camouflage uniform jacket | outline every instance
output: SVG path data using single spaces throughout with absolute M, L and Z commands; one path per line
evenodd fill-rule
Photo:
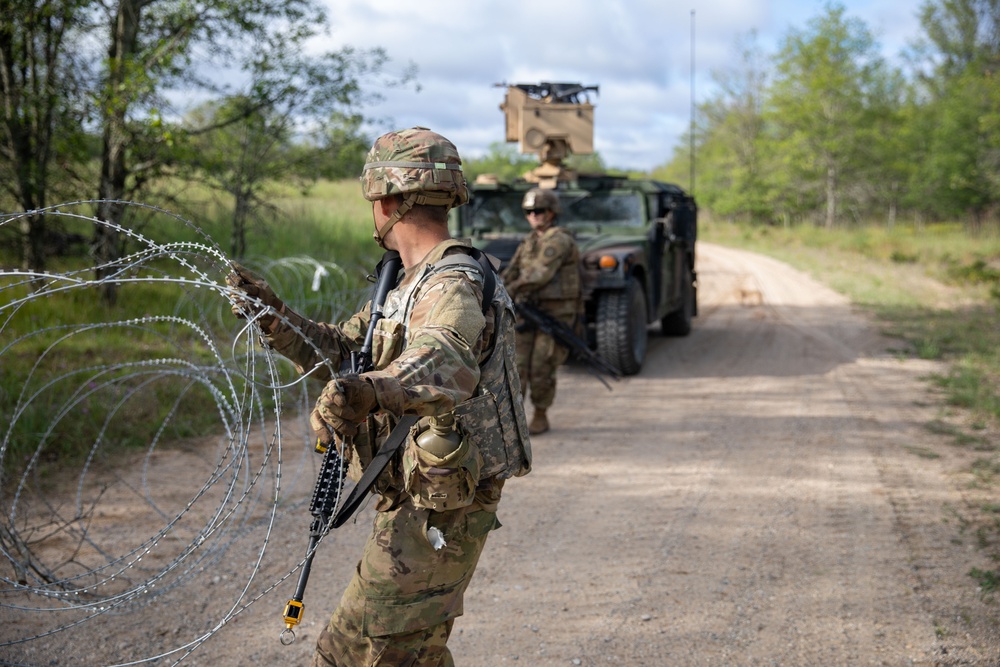
M 541 232 L 532 231 L 521 243 L 503 274 L 504 281 L 510 286 L 512 292 L 536 301 L 543 310 L 555 316 L 571 316 L 580 311 L 580 291 L 579 252 L 571 232 L 562 227 L 554 225 Z
M 375 387 L 380 410 L 363 424 L 354 441 L 350 475 L 356 480 L 402 414 L 415 414 L 427 417 L 449 413 L 478 393 L 483 376 L 481 366 L 490 358 L 495 346 L 503 346 L 505 355 L 513 360 L 512 323 L 506 312 L 511 301 L 499 285 L 493 307 L 484 310 L 481 274 L 458 265 L 448 270 L 432 271 L 435 265 L 451 255 L 466 255 L 459 240 L 449 239 L 435 246 L 417 266 L 409 268 L 395 289 L 389 293 L 373 337 L 372 352 L 374 370 L 365 374 Z M 331 379 L 330 367 L 336 368 L 363 344 L 370 318 L 370 303 L 341 325 L 315 323 L 290 312 L 286 314 L 287 323 L 276 319 L 277 328 L 266 336 L 268 344 L 305 372 L 315 367 L 314 376 L 322 380 Z M 381 496 L 375 509 L 386 510 L 397 504 L 408 486 L 402 460 L 390 465 L 375 484 Z M 479 482 L 475 500 L 483 507 L 494 510 L 501 490 Z M 512 430 L 527 432 L 522 413 L 506 415 L 517 421 Z M 414 429 L 414 434 L 427 428 L 427 419 L 422 419 Z M 512 387 L 519 402 L 520 386 Z M 530 450 L 524 464 L 530 468 Z M 507 308 L 497 308 L 498 303 L 507 302 Z M 496 331 L 499 323 L 506 331 Z M 524 447 L 529 448 L 525 434 Z M 510 374 L 516 380 L 516 370 Z

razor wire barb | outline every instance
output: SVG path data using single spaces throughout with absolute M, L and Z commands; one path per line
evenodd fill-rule
M 115 202 L 150 216 L 141 231 L 99 220 L 90 214 L 99 201 L 88 199 L 23 213 L 0 214 L 0 229 L 27 216 L 44 215 L 76 229 L 108 226 L 125 239 L 128 253 L 102 267 L 80 264 L 61 271 L 34 272 L 0 267 L 0 488 L 0 664 L 48 664 L 45 651 L 123 632 L 148 622 L 186 586 L 212 585 L 212 567 L 237 548 L 249 563 L 242 579 L 226 587 L 231 596 L 207 595 L 201 622 L 181 636 L 122 653 L 122 646 L 109 647 L 105 664 L 133 665 L 156 661 L 181 662 L 232 619 L 293 575 L 302 564 L 267 549 L 278 518 L 292 511 L 299 537 L 308 493 L 288 497 L 285 490 L 301 483 L 308 489 L 318 464 L 306 445 L 309 385 L 283 360 L 262 344 L 254 316 L 242 323 L 231 314 L 237 295 L 223 280 L 233 264 L 210 237 L 195 224 L 167 210 L 141 203 Z M 295 309 L 321 321 L 337 321 L 361 305 L 365 290 L 351 283 L 359 268 L 302 258 L 245 260 Z M 116 282 L 130 316 L 118 318 L 98 301 L 97 286 Z M 281 448 L 290 423 L 302 435 L 294 448 Z

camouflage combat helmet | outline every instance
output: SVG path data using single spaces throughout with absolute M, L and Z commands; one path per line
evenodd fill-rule
M 549 210 L 557 214 L 560 212 L 560 203 L 558 195 L 550 189 L 534 188 L 526 192 L 522 201 L 522 209 L 526 211 L 534 209 L 542 209 Z
M 403 195 L 404 200 L 382 230 L 375 229 L 374 238 L 380 246 L 389 230 L 413 205 L 460 206 L 469 200 L 469 190 L 461 167 L 462 163 L 455 145 L 443 136 L 423 127 L 414 127 L 408 129 L 386 133 L 377 139 L 367 156 L 361 179 L 363 194 L 368 201 L 375 201 L 391 195 Z

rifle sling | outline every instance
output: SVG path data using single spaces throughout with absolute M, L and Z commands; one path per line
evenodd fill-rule
M 392 457 L 406 439 L 412 426 L 418 421 L 419 417 L 415 415 L 407 415 L 402 417 L 371 461 L 343 504 L 333 517 L 330 524 L 332 528 L 340 527 L 353 515 L 360 506 L 378 477 L 385 469 Z

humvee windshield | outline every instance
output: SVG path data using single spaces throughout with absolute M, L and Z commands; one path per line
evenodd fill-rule
M 645 226 L 644 201 L 640 193 L 632 191 L 612 191 L 599 192 L 575 191 L 558 191 L 562 210 L 559 217 L 559 225 L 583 231 L 607 230 L 611 228 L 641 228 Z M 467 231 L 477 235 L 487 235 L 494 233 L 529 232 L 530 228 L 521 208 L 523 192 L 511 191 L 477 191 L 465 210 L 463 223 Z

